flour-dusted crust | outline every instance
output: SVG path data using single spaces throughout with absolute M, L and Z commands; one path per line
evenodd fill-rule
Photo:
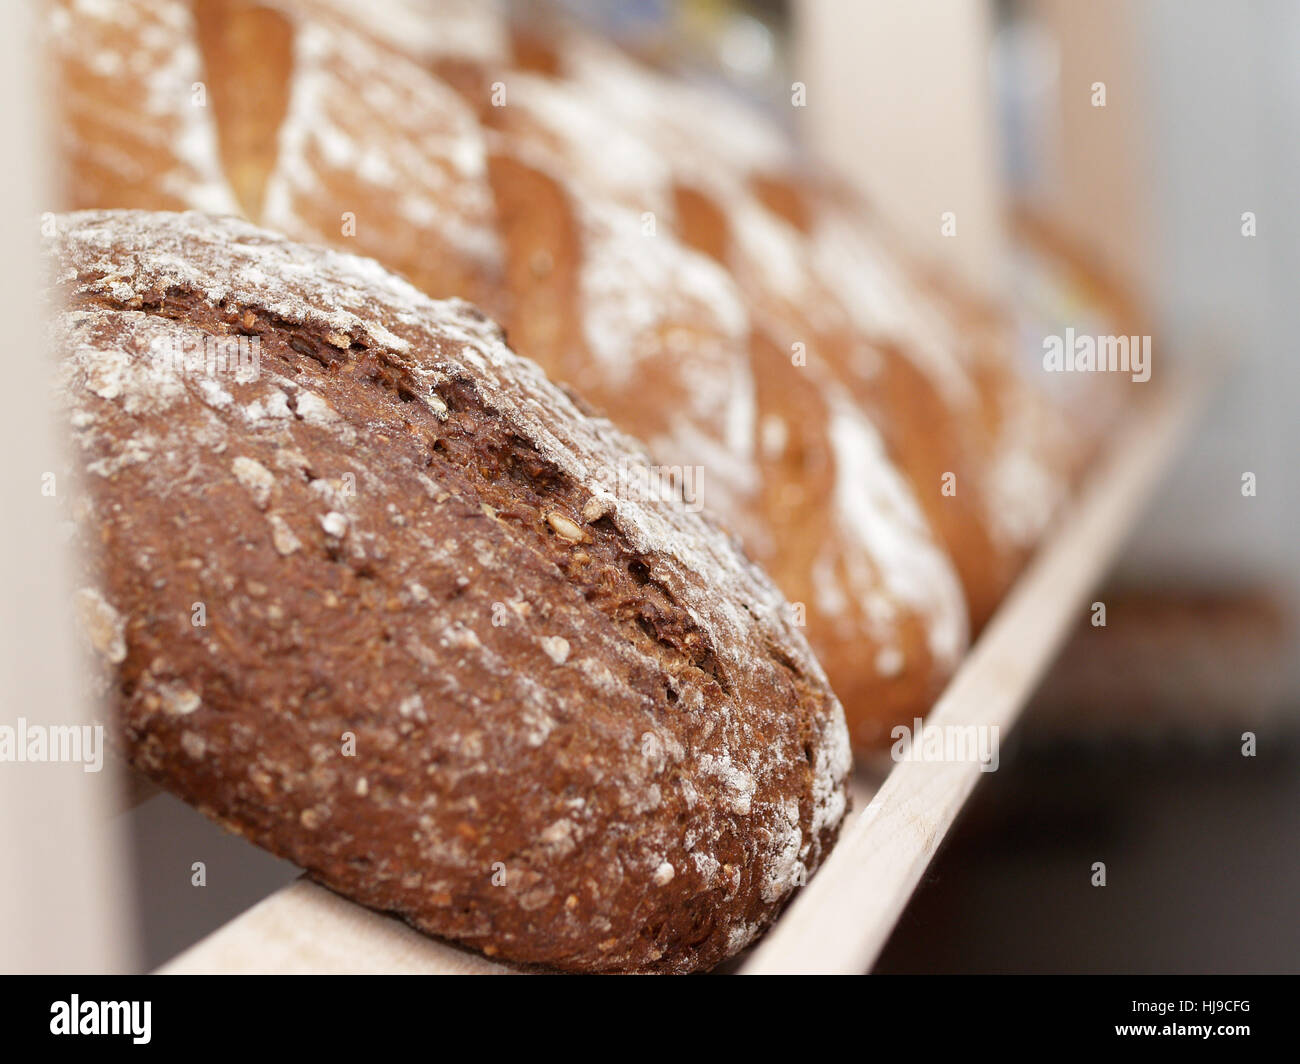
M 367 259 L 300 246 L 239 221 L 196 214 L 85 212 L 61 217 L 49 250 L 63 307 L 53 329 L 62 357 L 60 387 L 83 472 L 76 519 L 98 561 L 78 597 L 78 612 L 102 660 L 133 764 L 202 810 L 356 900 L 501 958 L 573 969 L 686 971 L 712 965 L 749 943 L 823 858 L 844 813 L 849 754 L 842 712 L 778 593 L 725 535 L 679 502 L 618 497 L 619 461 L 644 461 L 633 442 L 578 408 L 532 364 L 510 353 L 496 328 L 466 303 L 432 301 Z M 257 341 L 257 373 L 170 356 L 229 347 L 240 337 Z

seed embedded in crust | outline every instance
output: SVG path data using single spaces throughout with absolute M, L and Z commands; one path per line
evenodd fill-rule
M 342 538 L 348 531 L 348 521 L 346 516 L 336 511 L 331 511 L 317 518 L 326 534 L 335 538 Z
M 598 496 L 592 496 L 584 505 L 581 511 L 581 516 L 584 522 L 590 524 L 604 516 L 612 510 L 612 501 L 606 497 Z
M 275 548 L 280 555 L 287 556 L 301 548 L 302 544 L 285 520 L 279 514 L 271 514 L 269 520 L 272 527 L 272 538 Z
M 547 522 L 556 535 L 565 540 L 572 543 L 590 542 L 591 538 L 579 525 L 570 518 L 553 510 L 546 515 Z
M 539 641 L 542 648 L 555 664 L 562 665 L 567 661 L 570 651 L 570 643 L 562 637 L 555 636 L 553 637 L 542 637 Z

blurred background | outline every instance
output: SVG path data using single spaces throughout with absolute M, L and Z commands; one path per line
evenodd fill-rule
M 722 86 L 781 117 L 814 152 L 859 184 L 916 248 L 1025 316 L 1025 360 L 1039 359 L 1044 328 L 1099 317 L 1138 322 L 1153 336 L 1154 379 L 1181 361 L 1218 366 L 1210 405 L 1193 439 L 1155 497 L 1097 599 L 1108 606 L 1104 629 L 1085 618 L 914 897 L 877 968 L 882 971 L 1300 971 L 1300 562 L 1300 493 L 1292 464 L 1300 450 L 1300 363 L 1294 344 L 1300 324 L 1300 5 L 1288 0 L 1227 4 L 1203 0 L 649 0 L 562 0 L 561 6 L 656 62 Z M 144 968 L 154 967 L 295 876 L 295 869 L 217 830 L 180 802 L 158 794 L 132 818 Z M 201 851 L 213 886 L 197 904 L 187 878 L 175 873 Z M 1095 861 L 1107 863 L 1107 886 L 1091 885 Z M 806 87 L 807 107 L 790 107 L 793 84 Z M 956 236 L 940 233 L 945 211 L 957 218 Z M 1255 474 L 1256 494 L 1242 495 L 1245 473 Z

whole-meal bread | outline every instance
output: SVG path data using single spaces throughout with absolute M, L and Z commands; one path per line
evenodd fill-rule
M 368 259 L 301 245 L 238 220 L 191 213 L 89 211 L 58 217 L 48 244 L 58 305 L 51 326 L 78 471 L 71 512 L 89 561 L 76 604 L 133 765 L 225 826 L 301 866 L 329 888 L 495 957 L 563 969 L 683 972 L 712 966 L 752 941 L 823 859 L 844 816 L 850 756 L 843 712 L 780 594 L 725 533 L 679 498 L 620 493 L 619 468 L 650 461 L 635 442 L 592 415 L 505 346 L 499 329 L 467 303 L 434 301 Z

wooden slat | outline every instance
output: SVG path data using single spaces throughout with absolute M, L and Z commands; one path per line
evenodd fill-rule
M 0 314 L 5 334 L 5 380 L 0 392 L 0 497 L 5 501 L 0 542 L 0 726 L 14 729 L 81 728 L 91 721 L 91 706 L 73 633 L 72 598 L 76 568 L 63 529 L 75 488 L 65 477 L 64 443 L 49 403 L 53 364 L 45 349 L 38 247 L 40 215 L 52 206 L 41 100 L 42 73 L 33 18 L 37 4 L 7 4 L 0 44 L 0 140 L 6 148 L 0 171 Z M 7 759 L 0 763 L 0 971 L 12 973 L 126 971 L 138 964 L 125 883 L 125 840 L 97 814 L 114 786 L 109 765 L 87 772 L 82 765 Z M 57 475 L 50 493 L 46 474 Z
M 1073 507 L 1000 608 L 925 723 L 943 726 L 997 726 L 1005 737 L 1071 628 L 1084 616 L 1090 590 L 1105 573 L 1198 405 L 1205 385 L 1189 377 L 1158 394 L 1137 414 Z M 977 763 L 915 761 L 897 763 L 869 805 L 848 826 L 828 861 L 744 963 L 741 974 L 860 973 L 870 969 L 925 870 L 981 774 Z
M 1157 395 L 1134 416 L 1129 428 L 993 620 L 926 722 L 951 725 L 997 725 L 1005 735 L 1084 607 L 1087 593 L 1108 567 L 1197 404 L 1202 387 L 1185 382 Z M 861 769 L 853 781 L 855 816 L 824 867 L 742 965 L 741 974 L 785 972 L 862 972 L 869 968 L 980 774 L 976 764 L 909 762 L 893 766 L 879 788 L 880 767 Z M 502 974 L 512 970 L 416 933 L 395 920 L 374 914 L 302 879 L 259 904 L 165 966 L 162 973 L 355 972 Z
M 303 878 L 276 893 L 163 966 L 159 974 L 506 974 L 510 969 L 420 934 L 398 921 L 354 904 Z

